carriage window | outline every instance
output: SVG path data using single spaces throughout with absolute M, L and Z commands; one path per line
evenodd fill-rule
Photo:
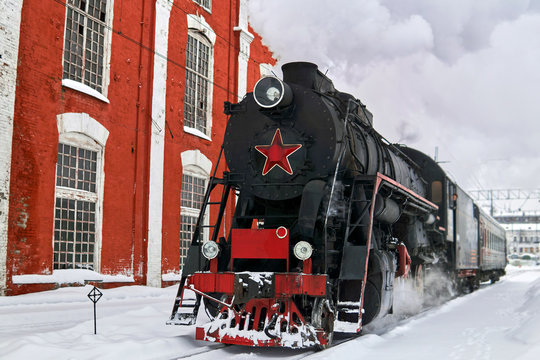
M 436 181 L 432 182 L 431 192 L 432 196 L 432 201 L 436 203 L 440 203 L 442 200 L 442 182 L 440 181 Z

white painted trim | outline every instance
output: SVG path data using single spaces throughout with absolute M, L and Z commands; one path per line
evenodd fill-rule
M 110 132 L 100 123 L 85 113 L 65 113 L 57 115 L 57 126 L 60 142 L 97 151 L 96 176 L 96 192 L 95 197 L 97 197 L 96 206 L 96 229 L 94 255 L 94 271 L 101 272 L 101 266 L 102 233 L 103 223 L 103 206 L 105 175 L 104 167 L 105 153 L 105 146 Z M 75 189 L 71 189 L 55 186 L 55 196 L 61 196 L 65 197 L 70 194 L 74 196 L 82 192 Z M 51 233 L 51 245 L 54 246 L 54 237 Z M 88 196 L 82 200 L 91 200 L 93 196 Z
M 200 152 L 197 148 L 196 150 L 188 150 L 181 153 L 181 159 L 183 167 L 194 166 L 201 168 L 204 172 L 204 174 L 200 174 L 209 177 L 212 169 L 212 162 L 205 155 Z
M 274 76 L 273 71 L 273 67 L 271 64 L 265 63 L 261 63 L 260 62 L 259 67 L 261 78 L 269 76 Z
M 212 44 L 212 47 L 215 46 L 217 36 L 215 32 L 211 27 L 206 21 L 204 17 L 201 15 L 188 14 L 187 17 L 188 29 L 192 29 L 197 31 L 201 33 L 206 37 L 207 37 Z
M 110 83 L 111 63 L 111 55 L 112 51 L 111 46 L 112 42 L 114 5 L 114 0 L 107 0 L 107 12 L 106 16 L 107 20 L 107 26 L 105 38 L 105 44 L 104 63 L 105 65 L 103 77 L 103 96 L 107 99 L 108 93 L 108 87 Z
M 238 87 L 237 91 L 238 97 L 238 101 L 241 101 L 247 92 L 247 75 L 250 52 L 250 47 L 251 43 L 254 39 L 254 35 L 249 32 L 248 25 L 248 0 L 240 0 L 238 19 L 238 26 L 234 27 L 234 31 L 239 31 L 240 48 L 238 58 Z
M 100 123 L 85 113 L 64 113 L 57 115 L 57 123 L 58 133 L 60 134 L 72 132 L 76 132 L 84 134 L 90 137 L 102 146 L 105 147 L 110 132 Z
M 161 288 L 162 254 L 162 227 L 163 205 L 163 179 L 165 135 L 164 131 L 165 125 L 165 117 L 167 70 L 167 60 L 169 21 L 172 3 L 164 0 L 157 0 L 156 5 L 154 61 L 152 107 L 151 111 L 152 121 L 150 156 L 150 176 L 149 193 L 147 265 L 147 285 Z
M 7 256 L 8 234 L 8 221 L 10 190 L 11 163 L 12 151 L 14 111 L 16 88 L 17 71 L 21 17 L 23 0 L 7 0 L 0 5 L 0 37 L 2 44 L 0 51 L 2 65 L 0 69 L 0 180 L 0 295 L 4 295 L 7 284 Z
M 69 79 L 62 79 L 62 86 L 65 87 L 78 91 L 96 98 L 106 103 L 110 103 L 108 99 L 106 97 L 96 90 L 82 83 Z

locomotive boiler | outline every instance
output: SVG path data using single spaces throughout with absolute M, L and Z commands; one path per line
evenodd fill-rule
M 220 207 L 212 224 L 205 226 L 200 215 L 182 274 L 182 279 L 169 324 L 195 324 L 201 302 L 212 320 L 196 329 L 196 338 L 204 340 L 255 346 L 324 347 L 331 345 L 336 323 L 341 331 L 360 333 L 362 326 L 392 311 L 394 279 L 409 273 L 418 278 L 436 264 L 446 271 L 456 272 L 456 239 L 447 235 L 457 229 L 450 204 L 447 190 L 452 184 L 436 163 L 410 149 L 388 143 L 372 126 L 372 115 L 360 101 L 349 94 L 336 90 L 331 80 L 320 72 L 314 64 L 301 62 L 283 65 L 283 80 L 273 77 L 263 77 L 239 104 L 225 103 L 225 112 L 229 117 L 222 148 L 228 171 L 211 179 L 201 211 L 203 215 L 212 204 Z M 220 237 L 219 233 L 229 197 L 233 192 L 237 196 L 231 228 L 227 237 Z M 201 239 L 201 229 L 206 226 L 213 230 L 209 239 Z M 186 300 L 187 290 L 196 293 L 195 300 Z M 220 201 L 212 194 L 221 190 Z M 464 272 L 464 279 L 477 273 Z

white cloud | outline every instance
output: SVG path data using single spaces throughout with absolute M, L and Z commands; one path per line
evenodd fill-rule
M 439 159 L 451 161 L 444 165 L 465 189 L 484 188 L 537 188 L 540 175 L 540 152 L 538 142 L 540 129 L 540 1 L 401 0 L 331 1 L 318 0 L 274 1 L 250 0 L 250 14 L 252 25 L 279 58 L 279 64 L 299 60 L 317 63 L 322 72 L 326 71 L 338 89 L 352 93 L 363 101 L 373 113 L 375 128 L 391 141 L 399 141 L 433 155 L 435 146 L 439 146 Z

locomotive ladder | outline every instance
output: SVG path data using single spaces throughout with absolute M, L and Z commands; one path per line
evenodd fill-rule
M 223 147 L 222 145 L 214 170 L 213 174 L 210 178 L 192 236 L 191 244 L 185 262 L 184 269 L 188 263 L 195 261 L 197 270 L 205 270 L 202 268 L 208 266 L 207 262 L 203 259 L 200 251 L 201 239 L 201 230 L 207 228 L 213 230 L 209 240 L 216 242 L 218 239 L 219 232 L 223 218 L 225 209 L 230 191 L 232 186 L 225 171 L 223 178 L 217 178 L 216 175 L 223 152 Z M 167 324 L 181 324 L 190 325 L 195 323 L 202 298 L 200 294 L 196 294 L 195 299 L 183 299 L 184 292 L 183 291 L 186 284 L 187 276 L 183 268 L 182 275 L 177 294 L 170 319 Z M 209 206 L 215 206 L 219 206 L 218 214 L 214 223 L 207 225 L 204 224 L 204 217 Z M 218 185 L 222 185 L 223 188 L 220 201 L 210 201 L 210 196 L 212 192 Z M 188 310 L 179 314 L 180 309 Z
M 341 286 L 338 286 L 337 319 L 340 313 L 344 313 L 357 317 L 356 333 L 361 332 L 362 320 L 362 315 L 364 307 L 363 301 L 368 270 L 374 215 L 375 200 L 383 179 L 378 174 L 375 176 L 358 176 L 353 179 L 352 188 L 348 204 L 347 219 L 344 240 L 344 252 L 348 242 L 349 238 L 355 229 L 364 228 L 367 234 L 365 246 L 360 246 L 365 253 L 364 268 L 359 297 L 356 301 L 340 301 L 340 292 Z M 361 210 L 353 224 L 351 216 L 354 204 L 361 204 Z M 362 196 L 357 199 L 357 195 Z

